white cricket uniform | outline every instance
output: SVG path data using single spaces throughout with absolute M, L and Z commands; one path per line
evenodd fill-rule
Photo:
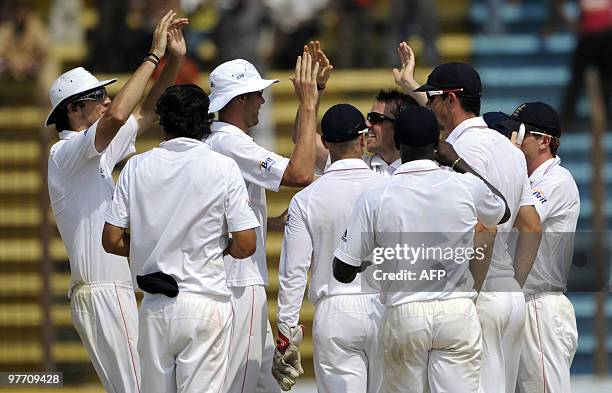
M 386 177 L 392 176 L 395 171 L 402 165 L 400 158 L 388 165 L 382 158 L 375 154 L 370 156 L 366 155 L 363 156 L 363 159 L 371 170 Z
M 453 391 L 465 393 L 478 391 L 481 347 L 481 329 L 472 299 L 475 295 L 466 252 L 473 248 L 474 227 L 479 219 L 488 225 L 495 225 L 504 215 L 504 203 L 491 192 L 481 180 L 470 174 L 462 175 L 441 169 L 433 160 L 418 160 L 402 164 L 387 183 L 364 190 L 351 217 L 347 231 L 339 243 L 334 255 L 347 264 L 360 267 L 364 259 L 372 253 L 373 262 L 379 265 L 372 278 L 380 281 L 382 302 L 387 307 L 382 336 L 385 364 L 385 382 L 389 392 L 444 392 Z M 421 254 L 409 260 L 400 252 L 387 255 L 388 251 L 404 245 Z M 426 250 L 445 250 L 444 254 L 430 253 Z M 445 275 L 433 275 L 431 271 L 443 271 Z M 409 278 L 409 273 L 415 273 L 414 278 Z M 376 259 L 384 255 L 384 261 Z M 387 279 L 381 274 L 388 274 Z
M 525 330 L 525 341 L 521 353 L 517 385 L 520 393 L 553 392 L 570 392 L 570 367 L 577 348 L 577 332 L 575 315 L 571 302 L 564 294 L 573 256 L 574 237 L 580 210 L 580 200 L 577 186 L 570 172 L 560 166 L 560 157 L 555 157 L 548 160 L 539 166 L 530 176 L 536 208 L 542 221 L 542 239 L 534 265 L 523 288 L 527 301 L 527 316 Z
M 95 369 L 106 391 L 119 393 L 140 392 L 140 364 L 137 351 L 138 326 L 136 301 L 130 278 L 130 270 L 126 258 L 106 253 L 101 244 L 105 208 L 112 197 L 115 186 L 111 173 L 117 163 L 131 153 L 135 152 L 134 143 L 138 129 L 138 122 L 131 115 L 104 151 L 99 153 L 94 146 L 98 122 L 82 132 L 64 131 L 59 133 L 60 140 L 51 147 L 48 163 L 48 186 L 51 205 L 59 231 L 69 256 L 71 273 L 70 288 L 68 294 L 71 300 L 71 314 L 73 323 L 89 355 Z
M 401 165 L 401 159 L 398 159 L 390 164 L 387 164 L 382 158 L 377 155 L 372 155 L 364 154 L 362 159 L 366 164 L 372 171 L 381 175 L 385 177 L 390 177 Z M 331 158 L 329 155 L 325 167 L 325 171 L 327 171 L 331 165 Z M 317 175 L 321 175 L 318 172 Z
M 248 196 L 238 167 L 231 159 L 212 151 L 203 142 L 189 138 L 176 138 L 162 143 L 158 147 L 131 158 L 121 172 L 112 202 L 107 209 L 106 222 L 116 226 L 130 229 L 130 259 L 134 276 L 162 272 L 172 276 L 178 284 L 179 294 L 174 299 L 161 294 L 146 293 L 139 310 L 140 330 L 138 348 L 142 361 L 143 392 L 151 393 L 194 392 L 219 392 L 223 389 L 227 370 L 232 316 L 229 290 L 227 286 L 223 252 L 228 244 L 228 233 L 254 228 L 259 225 L 249 205 Z
M 238 128 L 230 124 L 216 121 L 211 126 L 212 133 L 205 141 L 212 149 L 235 160 L 245 181 L 251 205 L 260 225 L 257 231 L 257 248 L 255 254 L 246 259 L 236 260 L 230 256 L 225 256 L 228 285 L 232 291 L 232 305 L 234 309 L 234 332 L 230 346 L 230 359 L 228 377 L 228 389 L 229 393 L 258 392 L 279 392 L 280 388 L 272 375 L 271 371 L 275 345 L 269 321 L 265 288 L 268 283 L 265 240 L 267 231 L 267 219 L 266 190 L 278 191 L 285 170 L 289 162 L 287 158 L 275 154 L 256 144 L 251 137 Z
M 385 181 L 384 177 L 373 172 L 362 159 L 343 159 L 333 163 L 319 179 L 295 195 L 291 201 L 281 253 L 279 273 L 278 320 L 292 326 L 299 325 L 299 315 L 307 280 L 307 273 L 310 272 L 311 280 L 308 291 L 308 299 L 316 306 L 313 327 L 314 369 L 319 393 L 348 392 L 378 393 L 382 391 L 383 359 L 378 343 L 378 334 L 382 320 L 383 307 L 379 300 L 379 290 L 361 283 L 361 277 L 348 285 L 338 282 L 333 276 L 333 253 L 346 227 L 355 203 L 365 188 L 380 184 Z M 338 329 L 343 325 L 352 327 L 348 329 Z
M 523 153 L 514 147 L 508 139 L 496 131 L 489 129 L 481 116 L 463 121 L 449 135 L 447 140 L 468 164 L 495 187 L 505 197 L 512 216 L 505 224 L 498 225 L 490 268 L 477 301 L 477 308 L 482 327 L 483 349 L 481 372 L 481 387 L 484 393 L 500 393 L 500 386 L 505 386 L 505 392 L 514 393 L 521 348 L 524 339 L 525 301 L 520 287 L 514 278 L 514 268 L 513 261 L 507 250 L 507 242 L 519 208 L 528 205 L 534 205 Z

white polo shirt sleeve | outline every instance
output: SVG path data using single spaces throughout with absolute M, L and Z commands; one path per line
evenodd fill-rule
M 482 180 L 470 173 L 466 173 L 458 176 L 458 178 L 471 197 L 474 203 L 478 219 L 487 227 L 492 227 L 497 225 L 503 216 L 505 211 L 505 205 L 502 199 L 495 195 Z
M 290 203 L 288 211 L 288 219 L 285 226 L 284 237 L 281 250 L 279 273 L 278 314 L 278 320 L 295 327 L 299 322 L 299 314 L 307 282 L 307 273 L 311 264 L 313 249 L 313 242 L 307 227 L 306 220 L 295 196 Z
M 289 163 L 289 159 L 281 156 L 260 146 L 249 137 L 237 136 L 231 136 L 223 140 L 223 146 L 218 146 L 223 150 L 222 153 L 234 159 L 239 166 L 245 181 L 258 185 L 272 191 L 276 191 L 280 188 L 282 177 Z M 231 141 L 231 144 L 227 143 Z
M 347 264 L 354 266 L 361 266 L 363 260 L 372 253 L 376 245 L 375 224 L 377 219 L 378 193 L 370 191 L 365 191 L 358 200 L 353 211 L 347 228 L 340 240 L 334 256 Z
M 531 206 L 536 205 L 534 196 L 529 179 L 525 174 L 522 188 L 520 202 L 519 207 L 524 206 Z M 540 219 L 543 221 L 543 218 Z
M 130 224 L 129 207 L 129 185 L 134 159 L 130 159 L 121 172 L 116 185 L 112 201 L 108 204 L 105 216 L 105 221 L 108 223 L 121 228 L 129 228 Z
M 239 168 L 236 163 L 232 161 L 228 168 L 227 178 L 228 182 L 227 196 L 225 202 L 225 213 L 228 230 L 230 232 L 236 232 L 259 227 L 259 223 L 251 207 L 247 190 Z
M 473 169 L 479 174 L 484 177 L 488 173 L 488 169 L 487 165 L 488 159 L 482 148 L 478 143 L 478 139 L 471 137 L 463 137 L 454 142 L 453 146 L 461 158 Z
M 104 151 L 105 160 L 111 172 L 116 164 L 127 156 L 136 152 L 135 145 L 135 141 L 138 130 L 138 123 L 136 118 L 131 114 L 126 123 L 120 128 L 115 136 Z
M 52 156 L 52 158 L 63 173 L 69 176 L 77 175 L 83 168 L 83 163 L 92 159 L 99 157 L 102 153 L 98 152 L 95 147 L 95 140 L 97 121 L 87 130 L 80 132 L 74 132 L 72 137 L 65 140 Z

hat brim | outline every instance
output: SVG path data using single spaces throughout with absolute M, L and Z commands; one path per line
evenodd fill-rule
M 61 108 L 67 103 L 74 97 L 81 94 L 86 93 L 111 84 L 116 82 L 118 79 L 113 77 L 113 79 L 101 81 L 91 86 L 86 87 L 65 98 L 54 106 L 51 110 L 45 122 L 45 128 L 55 123 L 55 118 L 57 109 Z
M 436 90 L 440 90 L 440 88 L 429 84 L 425 84 L 414 90 L 413 92 L 424 92 Z
M 511 137 L 512 132 L 517 131 L 517 133 L 520 127 L 521 123 L 522 122 L 512 119 L 507 119 L 509 120 L 504 120 L 496 123 L 493 128 L 504 135 L 509 138 Z
M 210 114 L 215 113 L 222 109 L 235 97 L 239 96 L 239 95 L 263 90 L 275 83 L 279 82 L 279 79 L 272 80 L 260 79 L 262 80 L 253 81 L 246 84 L 235 89 L 231 90 L 216 92 L 209 95 L 210 103 L 208 113 Z

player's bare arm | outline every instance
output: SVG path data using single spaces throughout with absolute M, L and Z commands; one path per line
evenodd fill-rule
M 322 49 L 319 41 L 310 41 L 308 45 L 304 45 L 304 51 L 310 54 L 313 62 L 319 62 L 319 70 L 317 74 L 317 86 L 318 94 L 315 113 L 318 113 L 321 99 L 328 82 L 330 78 L 333 67 L 329 59 Z M 321 137 L 318 133 L 315 137 L 316 161 L 315 166 L 321 173 L 324 170 L 329 154 L 328 150 L 324 146 L 321 139 Z M 299 124 L 299 108 L 297 109 L 292 136 L 292 140 L 295 145 L 296 142 L 296 137 Z
M 256 248 L 256 234 L 254 229 L 243 230 L 245 231 L 232 232 L 232 237 L 227 247 L 224 251 L 223 255 L 228 255 L 228 254 L 237 259 L 242 259 L 246 258 L 250 256 L 255 252 Z
M 139 124 L 139 135 L 146 131 L 156 120 L 155 107 L 157 101 L 161 95 L 167 88 L 175 83 L 179 70 L 183 63 L 186 52 L 186 46 L 182 31 L 182 27 L 189 23 L 188 18 L 180 18 L 174 20 L 168 30 L 167 37 L 166 56 L 167 62 L 157 81 L 153 85 L 151 89 L 146 96 L 141 107 L 137 108 L 134 114 Z
M 538 251 L 541 239 L 542 231 L 540 218 L 534 206 L 521 206 L 518 210 L 516 219 L 513 226 L 519 230 L 519 236 L 516 251 L 515 264 L 514 262 L 515 279 L 522 288 L 531 270 Z
M 102 244 L 105 251 L 109 253 L 121 256 L 129 257 L 130 241 L 130 236 L 126 228 L 122 228 L 108 223 L 105 223 L 102 236 Z
M 485 279 L 488 272 L 493 254 L 493 250 L 495 238 L 497 231 L 497 227 L 490 228 L 478 222 L 475 228 L 474 243 L 474 249 L 480 249 L 485 250 L 483 258 L 476 258 L 476 255 L 470 260 L 469 269 L 473 277 L 474 283 L 474 289 L 478 292 L 480 292 Z
M 108 109 L 103 115 L 99 121 L 96 132 L 95 141 L 95 147 L 97 151 L 103 151 L 113 139 L 118 131 L 128 119 L 141 99 L 147 84 L 156 67 L 154 55 L 160 58 L 164 55 L 166 49 L 168 29 L 171 25 L 176 14 L 174 11 L 169 11 L 162 18 L 156 28 L 154 34 L 150 54 L 128 80 L 112 101 Z
M 414 79 L 414 73 L 416 61 L 414 53 L 411 47 L 405 42 L 401 42 L 397 48 L 397 52 L 400 58 L 401 68 L 393 68 L 393 73 L 395 82 L 405 93 L 412 97 L 422 106 L 426 106 L 427 102 L 427 97 L 425 93 L 421 92 L 413 92 L 422 85 Z
M 299 117 L 298 115 L 299 126 L 296 135 L 296 144 L 288 165 L 283 175 L 281 183 L 282 185 L 294 187 L 301 187 L 310 184 L 313 180 L 315 157 L 316 113 L 316 105 L 318 97 L 316 78 L 319 68 L 319 62 L 312 63 L 312 58 L 309 53 L 304 52 L 303 55 L 298 57 L 295 70 L 295 75 L 290 78 L 294 86 L 295 92 L 299 99 Z

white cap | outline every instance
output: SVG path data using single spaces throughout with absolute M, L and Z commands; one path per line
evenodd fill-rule
M 115 82 L 116 78 L 109 80 L 100 81 L 89 72 L 82 67 L 78 67 L 66 72 L 57 78 L 52 84 L 49 93 L 52 108 L 45 122 L 45 127 L 55 123 L 55 110 L 67 103 L 71 98 L 78 94 L 84 93 Z
M 263 90 L 279 80 L 270 80 L 262 79 L 259 73 L 251 63 L 242 59 L 236 59 L 224 63 L 215 68 L 211 73 L 209 79 L 209 83 L 211 88 L 209 113 L 214 113 L 224 108 L 230 100 L 239 95 Z

